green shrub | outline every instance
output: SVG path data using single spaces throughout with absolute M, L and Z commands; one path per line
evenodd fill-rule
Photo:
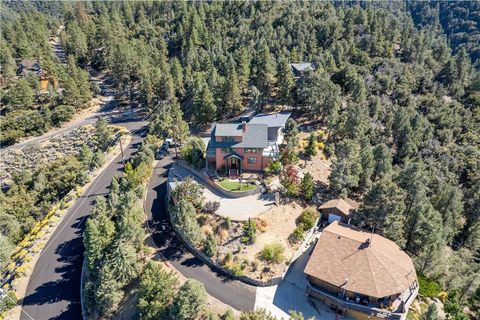
M 72 118 L 75 113 L 75 108 L 71 106 L 63 105 L 59 105 L 52 110 L 52 117 L 51 115 L 52 122 L 56 127 L 64 122 L 68 121 Z
M 316 209 L 312 208 L 307 208 L 302 211 L 301 215 L 297 218 L 297 226 L 302 226 L 304 231 L 311 229 L 314 226 L 315 222 L 319 216 L 318 212 Z
M 243 269 L 241 264 L 235 263 L 232 262 L 227 265 L 226 266 L 227 270 L 228 270 L 233 273 L 233 275 L 237 276 L 241 276 L 245 273 L 243 273 Z
M 425 297 L 437 297 L 441 291 L 441 287 L 439 283 L 431 279 L 420 273 L 416 276 L 418 276 L 419 286 L 419 294 Z
M 211 233 L 209 233 L 206 238 L 204 242 L 203 250 L 206 255 L 210 257 L 213 257 L 217 252 L 217 242 L 215 236 Z
M 279 161 L 274 161 L 269 164 L 269 165 L 265 170 L 265 172 L 267 175 L 272 174 L 279 174 L 281 171 L 282 167 L 282 163 Z
M 279 263 L 284 260 L 284 248 L 282 244 L 278 243 L 274 243 L 270 244 L 266 244 L 263 249 L 261 253 L 261 257 L 265 260 L 270 263 Z
M 0 299 L 0 316 L 15 306 L 16 306 L 17 302 L 17 298 L 14 292 L 13 291 L 9 291 L 6 296 L 2 299 Z
M 289 237 L 289 241 L 292 243 L 296 243 L 303 239 L 304 235 L 304 226 L 302 225 L 298 226 L 297 226 L 294 231 Z
M 249 218 L 247 222 L 243 225 L 243 229 L 244 231 L 243 236 L 241 240 L 242 243 L 247 244 L 251 244 L 255 243 L 256 239 L 257 226 L 255 221 Z

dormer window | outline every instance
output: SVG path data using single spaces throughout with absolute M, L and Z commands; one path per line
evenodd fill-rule
M 222 139 L 222 141 L 226 142 L 230 142 L 234 141 L 234 137 L 230 136 L 223 136 Z

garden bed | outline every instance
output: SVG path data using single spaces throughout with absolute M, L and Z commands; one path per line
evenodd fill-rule
M 243 275 L 261 281 L 269 281 L 270 279 L 282 276 L 301 241 L 294 243 L 290 242 L 291 235 L 297 226 L 296 221 L 304 209 L 298 204 L 294 202 L 288 204 L 272 208 L 254 219 L 257 229 L 255 242 L 252 244 L 245 244 L 242 240 L 244 236 L 244 223 L 238 222 L 233 222 L 218 216 L 206 214 L 199 215 L 198 219 L 204 234 L 212 233 L 217 238 L 217 251 L 212 260 L 232 271 L 236 275 Z M 266 246 L 270 247 L 267 254 L 278 250 L 282 252 L 275 256 L 277 262 L 268 262 L 262 254 Z
M 241 182 L 241 184 L 238 180 L 224 179 L 216 182 L 217 185 L 228 191 L 233 192 L 247 191 L 256 189 L 257 187 L 254 183 L 248 182 Z

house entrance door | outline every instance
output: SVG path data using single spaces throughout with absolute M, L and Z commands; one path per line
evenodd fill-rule
M 239 167 L 239 162 L 238 164 L 239 160 L 237 158 L 233 157 L 231 159 L 231 164 L 230 168 L 233 169 L 238 169 Z

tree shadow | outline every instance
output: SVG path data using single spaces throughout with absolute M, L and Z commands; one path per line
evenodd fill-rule
M 84 247 L 83 245 L 82 234 L 85 222 L 84 217 L 80 217 L 70 226 L 76 230 L 74 232 L 76 236 L 72 239 L 61 243 L 53 250 L 57 259 L 58 265 L 54 270 L 55 276 L 58 280 L 46 282 L 36 288 L 34 292 L 28 295 L 23 299 L 22 304 L 28 313 L 29 306 L 35 306 L 52 304 L 64 301 L 67 309 L 59 311 L 62 312 L 52 319 L 81 319 L 80 290 L 80 282 Z M 54 306 L 40 310 L 41 313 L 44 309 L 47 312 Z M 42 313 L 38 317 L 43 318 Z M 24 318 L 22 313 L 22 319 Z

